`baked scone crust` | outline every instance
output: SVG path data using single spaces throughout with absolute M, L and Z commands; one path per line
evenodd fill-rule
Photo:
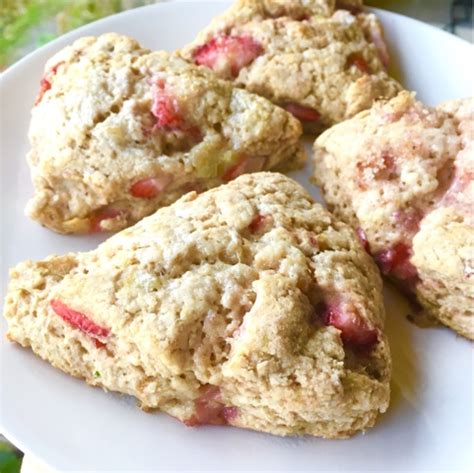
M 288 113 L 262 98 L 234 87 L 229 83 L 218 79 L 209 71 L 199 68 L 165 52 L 150 52 L 128 37 L 111 33 L 96 37 L 81 38 L 51 58 L 46 65 L 40 94 L 33 109 L 29 133 L 31 148 L 28 157 L 36 193 L 27 206 L 27 215 L 49 228 L 62 233 L 118 230 L 134 223 L 162 206 L 170 204 L 192 189 L 201 191 L 228 181 L 241 173 L 296 166 L 304 161 L 304 153 L 298 141 L 301 131 L 300 123 Z
M 473 200 L 474 194 L 473 173 L 473 99 L 451 101 L 432 109 L 416 101 L 413 94 L 402 92 L 392 100 L 378 103 L 370 110 L 361 113 L 351 120 L 340 124 L 327 131 L 317 139 L 314 146 L 315 180 L 321 187 L 329 207 L 340 218 L 357 228 L 383 271 L 396 279 L 410 292 L 414 292 L 424 307 L 442 322 L 470 339 L 474 338 L 473 227 Z
M 350 227 L 335 220 L 297 183 L 279 173 L 258 173 L 242 176 L 228 184 L 201 194 L 193 192 L 114 236 L 91 252 L 52 256 L 40 262 L 27 261 L 13 268 L 4 313 L 9 325 L 7 338 L 29 348 L 59 369 L 86 380 L 89 384 L 137 397 L 142 409 L 159 409 L 191 425 L 203 423 L 226 424 L 283 435 L 313 435 L 340 439 L 370 427 L 389 404 L 390 354 L 383 328 L 384 313 L 379 272 Z
M 381 97 L 393 97 L 401 88 L 397 82 L 389 77 L 386 71 L 387 52 L 383 39 L 381 26 L 375 15 L 368 13 L 353 15 L 347 10 L 335 10 L 333 2 L 307 2 L 295 0 L 291 2 L 240 0 L 221 16 L 215 18 L 198 36 L 194 42 L 184 48 L 180 53 L 187 60 L 210 67 L 219 75 L 286 108 L 300 118 L 309 132 L 318 132 L 325 128 L 350 117 L 371 106 L 374 100 Z

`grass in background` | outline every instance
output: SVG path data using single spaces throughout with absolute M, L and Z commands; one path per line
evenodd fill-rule
M 150 0 L 0 0 L 0 67 L 4 68 L 18 58 L 23 47 L 28 43 L 33 43 L 36 47 L 44 44 L 59 35 L 83 25 L 109 15 L 131 8 L 154 2 Z M 49 27 L 47 31 L 40 31 L 45 25 Z

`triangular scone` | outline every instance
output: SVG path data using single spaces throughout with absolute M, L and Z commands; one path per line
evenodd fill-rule
M 189 61 L 212 69 L 221 77 L 232 80 L 236 84 L 265 97 L 287 109 L 303 122 L 306 131 L 317 132 L 335 123 L 342 121 L 371 106 L 375 98 L 394 96 L 401 88 L 397 82 L 389 77 L 385 69 L 388 58 L 380 24 L 374 14 L 361 13 L 354 15 L 347 10 L 334 10 L 334 2 L 310 2 L 295 0 L 288 3 L 276 0 L 238 0 L 228 11 L 213 20 L 211 24 L 199 34 L 196 40 L 179 53 Z M 321 11 L 321 4 L 328 4 L 326 11 Z M 362 2 L 350 2 L 349 8 Z
M 384 273 L 394 279 L 411 295 L 415 295 L 424 308 L 443 323 L 470 339 L 474 339 L 474 237 L 474 171 L 474 102 L 473 98 L 452 101 L 435 108 L 428 107 L 415 100 L 414 94 L 402 92 L 396 98 L 378 103 L 371 109 L 328 130 L 317 139 L 314 146 L 315 180 L 321 187 L 327 203 L 336 215 L 357 228 L 362 239 Z
M 129 226 L 160 207 L 171 203 L 190 190 L 202 191 L 233 179 L 239 174 L 295 165 L 305 158 L 299 141 L 301 126 L 291 115 L 263 98 L 233 87 L 231 83 L 220 80 L 211 72 L 188 63 L 182 59 L 164 52 L 150 52 L 128 37 L 112 34 L 83 38 L 58 53 L 48 61 L 36 105 L 33 109 L 29 135 L 32 148 L 28 156 L 35 187 L 35 195 L 28 205 L 27 214 L 47 227 L 63 233 L 114 230 Z
M 49 258 L 40 262 L 25 262 L 13 269 L 5 308 L 9 339 L 29 348 L 55 366 L 96 386 L 135 396 L 143 409 L 159 409 L 189 424 L 226 424 L 284 435 L 307 434 L 334 438 L 346 437 L 373 425 L 379 413 L 386 410 L 389 400 L 390 355 L 383 329 L 384 314 L 380 277 L 374 264 L 362 247 L 352 229 L 334 219 L 296 182 L 278 173 L 257 173 L 243 176 L 228 184 L 197 195 L 194 191 L 106 241 L 94 251 Z

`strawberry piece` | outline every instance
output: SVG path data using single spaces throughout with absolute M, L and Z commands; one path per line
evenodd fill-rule
M 363 247 L 368 254 L 371 254 L 370 245 L 369 240 L 368 242 L 367 236 L 365 232 L 361 227 L 357 227 L 356 229 L 356 233 Z
M 333 326 L 341 331 L 341 338 L 344 344 L 356 350 L 366 352 L 371 350 L 378 340 L 377 330 L 373 328 L 368 327 L 365 321 L 361 318 L 357 312 L 346 310 L 339 304 L 330 304 L 325 306 L 322 315 L 324 324 Z
M 293 116 L 301 121 L 306 122 L 318 121 L 321 117 L 319 113 L 315 110 L 309 107 L 303 106 L 296 103 L 287 103 L 284 107 L 287 111 L 293 115 Z
M 264 226 L 266 221 L 267 221 L 267 217 L 259 213 L 252 219 L 252 220 L 248 227 L 251 233 L 255 234 L 260 232 Z
M 91 320 L 84 314 L 70 308 L 57 299 L 52 299 L 50 304 L 54 312 L 58 315 L 65 321 L 75 328 L 76 328 L 95 339 L 99 338 L 105 338 L 110 334 L 110 330 L 97 324 Z M 102 345 L 104 344 L 99 340 L 97 340 Z
M 89 231 L 91 233 L 96 233 L 103 232 L 104 228 L 102 227 L 101 222 L 105 220 L 116 218 L 126 213 L 122 210 L 110 208 L 106 208 L 97 213 L 92 217 L 90 218 Z
M 194 401 L 195 407 L 195 413 L 191 418 L 184 421 L 186 425 L 191 427 L 195 426 L 208 424 L 215 425 L 228 425 L 235 419 L 238 414 L 238 408 L 234 406 L 225 406 L 222 402 L 220 389 L 218 386 L 206 385 L 201 390 L 201 395 Z
M 140 198 L 151 199 L 157 196 L 164 191 L 171 182 L 172 181 L 172 177 L 168 175 L 164 175 L 159 177 L 153 177 L 142 179 L 136 182 L 132 185 L 130 189 L 130 193 L 135 197 Z
M 166 92 L 165 92 L 163 88 L 156 84 L 153 91 L 153 96 L 152 113 L 156 118 L 156 123 L 154 128 L 161 128 L 166 127 L 170 129 L 178 129 L 182 127 L 183 121 L 179 110 L 179 106 L 175 98 Z
M 224 182 L 228 182 L 245 173 L 258 172 L 265 168 L 266 161 L 266 157 L 245 157 L 239 161 L 239 162 L 227 169 L 221 178 Z
M 369 66 L 366 61 L 361 54 L 354 53 L 350 55 L 349 56 L 347 60 L 347 67 L 354 66 L 361 72 L 365 74 L 370 74 L 371 72 Z
M 54 76 L 55 76 L 60 65 L 61 65 L 65 62 L 61 61 L 54 66 L 44 75 L 40 81 L 40 89 L 37 97 L 35 101 L 35 106 L 40 103 L 44 95 L 52 86 L 52 81 Z
M 205 66 L 216 71 L 223 72 L 228 77 L 235 78 L 239 73 L 241 69 L 249 65 L 257 57 L 263 52 L 262 45 L 249 36 L 220 35 L 211 39 L 209 42 L 197 48 L 194 53 L 194 59 L 196 64 Z
M 412 252 L 410 247 L 403 243 L 398 243 L 392 247 L 377 254 L 375 258 L 383 274 L 388 275 L 392 275 L 404 281 L 409 281 L 416 283 L 418 278 L 417 269 L 411 264 L 410 259 Z

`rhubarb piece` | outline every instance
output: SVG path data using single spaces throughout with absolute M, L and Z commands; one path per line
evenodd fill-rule
M 318 121 L 321 117 L 319 113 L 315 110 L 311 108 L 300 105 L 296 103 L 288 103 L 284 108 L 294 116 L 300 120 L 304 122 L 311 121 Z
M 130 189 L 130 193 L 135 197 L 140 198 L 151 199 L 156 197 L 163 192 L 172 181 L 172 177 L 167 175 L 159 177 L 151 177 L 142 179 L 136 182 L 132 185 Z
M 31 148 L 28 159 L 32 174 L 35 192 L 26 209 L 27 216 L 60 233 L 79 233 L 121 230 L 180 198 L 191 186 L 200 191 L 214 187 L 241 174 L 265 170 L 296 167 L 304 161 L 304 150 L 298 139 L 302 132 L 300 123 L 288 113 L 267 100 L 235 87 L 230 83 L 217 78 L 213 72 L 185 61 L 177 56 L 163 52 L 150 52 L 131 39 L 117 34 L 107 34 L 97 37 L 82 38 L 53 56 L 46 65 L 47 99 L 39 102 L 33 109 L 29 133 Z M 62 80 L 50 80 L 58 68 Z M 252 44 L 244 41 L 242 48 L 246 51 Z
M 54 299 L 49 303 L 55 313 L 72 326 L 80 330 L 84 333 L 94 338 L 104 338 L 108 336 L 110 331 L 106 328 L 102 327 L 95 323 L 84 314 L 70 308 L 59 300 Z
M 474 242 L 472 238 L 474 223 L 473 195 L 474 191 L 474 107 L 472 99 L 460 99 L 431 108 L 415 100 L 414 94 L 402 91 L 398 96 L 388 101 L 378 103 L 369 110 L 328 130 L 317 139 L 314 146 L 315 181 L 320 185 L 328 205 L 337 215 L 353 226 L 366 250 L 373 255 L 383 274 L 387 276 L 412 300 L 416 299 L 423 309 L 446 325 L 470 339 L 474 339 L 474 289 L 467 276 L 473 266 Z
M 381 280 L 376 265 L 361 247 L 353 230 L 335 219 L 296 182 L 277 172 L 249 173 L 200 194 L 193 192 L 108 239 L 93 251 L 54 256 L 38 262 L 26 261 L 12 270 L 4 312 L 8 325 L 8 339 L 27 347 L 59 369 L 107 390 L 134 396 L 143 409 L 167 413 L 189 426 L 218 425 L 252 429 L 279 435 L 310 435 L 341 439 L 370 428 L 389 405 L 390 357 L 383 326 L 384 311 Z M 329 311 L 315 315 L 315 308 L 320 300 L 328 300 Z
M 57 74 L 58 69 L 63 63 L 63 61 L 60 61 L 49 69 L 42 78 L 40 82 L 40 90 L 36 99 L 35 106 L 39 104 L 43 98 L 44 94 L 51 89 L 54 76 Z
M 184 421 L 185 425 L 192 427 L 202 425 L 226 425 L 231 423 L 238 415 L 238 409 L 234 406 L 227 406 L 223 404 L 220 387 L 208 385 L 201 388 L 202 394 L 194 401 L 195 411 L 192 417 Z

